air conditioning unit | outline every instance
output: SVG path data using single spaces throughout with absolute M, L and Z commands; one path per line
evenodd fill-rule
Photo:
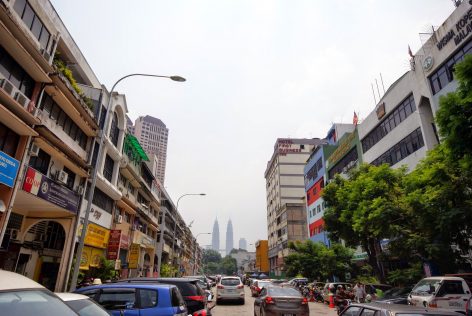
M 345 167 L 342 169 L 342 173 L 346 173 L 347 171 L 347 167 Z
M 24 94 L 20 92 L 16 92 L 14 98 L 14 99 L 24 107 L 28 107 L 27 106 L 30 101 Z
M 10 239 L 13 240 L 19 240 L 19 230 L 17 229 L 10 229 Z
M 7 93 L 11 96 L 14 90 L 14 87 L 12 83 L 8 80 L 4 78 L 2 79 L 0 79 L 0 88 L 1 88 Z
M 40 148 L 35 144 L 33 143 L 30 150 L 30 156 L 34 157 L 38 156 Z
M 116 218 L 116 222 L 119 224 L 121 224 L 123 220 L 123 216 L 121 215 L 117 215 Z
M 141 202 L 141 206 L 145 209 L 148 209 L 149 208 L 146 204 L 142 203 Z
M 79 187 L 78 185 L 77 192 L 79 195 L 83 195 L 84 193 L 84 186 L 80 185 Z
M 59 172 L 58 170 L 57 177 L 57 181 L 61 182 L 61 183 L 65 184 L 67 183 L 68 175 L 64 170 L 60 170 Z

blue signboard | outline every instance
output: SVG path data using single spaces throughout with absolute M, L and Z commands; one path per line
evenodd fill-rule
M 19 161 L 13 158 L 1 151 L 0 152 L 0 183 L 2 183 L 10 187 L 13 187 L 17 174 L 19 167 Z

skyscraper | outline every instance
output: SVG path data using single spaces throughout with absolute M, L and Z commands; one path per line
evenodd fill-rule
M 247 250 L 247 242 L 245 238 L 240 238 L 239 243 L 239 249 Z
M 219 231 L 219 226 L 218 221 L 216 218 L 213 226 L 212 239 L 212 249 L 219 252 L 220 248 Z
M 233 229 L 231 220 L 230 218 L 227 225 L 226 236 L 226 255 L 230 255 L 229 254 L 233 248 Z
M 167 150 L 168 134 L 169 130 L 166 126 L 160 119 L 147 115 L 145 116 L 141 116 L 136 119 L 134 127 L 128 129 L 134 130 L 134 134 L 139 141 L 146 153 L 150 155 L 156 155 L 158 160 L 157 172 L 157 176 L 161 183 L 164 184 L 166 165 Z

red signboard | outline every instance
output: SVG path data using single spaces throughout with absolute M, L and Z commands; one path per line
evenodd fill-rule
M 128 249 L 129 247 L 129 236 L 124 234 L 121 234 L 121 241 L 120 248 L 123 249 Z
M 121 234 L 121 230 L 110 230 L 110 235 L 108 244 L 107 259 L 110 260 L 114 260 L 118 259 L 119 252 L 120 246 Z

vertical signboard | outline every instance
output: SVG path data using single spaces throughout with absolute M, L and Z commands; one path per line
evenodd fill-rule
M 2 183 L 10 187 L 13 187 L 17 174 L 19 167 L 19 161 L 11 157 L 5 153 L 1 151 L 0 152 L 0 183 Z
M 140 245 L 138 244 L 132 243 L 134 244 L 131 244 L 129 252 L 128 267 L 130 269 L 136 269 L 138 268 L 138 264 L 140 251 Z
M 120 247 L 121 235 L 121 230 L 110 230 L 110 235 L 108 245 L 107 259 L 110 260 L 117 260 L 118 258 L 119 251 Z

